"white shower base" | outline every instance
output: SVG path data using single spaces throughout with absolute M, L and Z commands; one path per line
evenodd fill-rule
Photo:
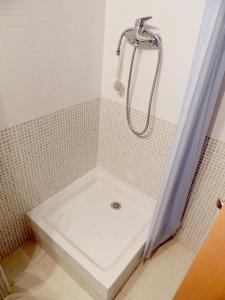
M 126 280 L 139 261 L 147 235 L 150 220 L 154 207 L 155 201 L 104 171 L 98 168 L 92 170 L 58 193 L 47 200 L 39 206 L 33 209 L 28 215 L 37 238 L 41 243 L 64 267 L 95 299 L 112 299 Z M 122 206 L 118 210 L 111 207 L 111 202 L 119 202 Z

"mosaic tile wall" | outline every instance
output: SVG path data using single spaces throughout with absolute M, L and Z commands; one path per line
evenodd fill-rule
M 207 138 L 205 143 L 196 173 L 190 191 L 187 201 L 187 205 L 183 220 L 183 224 L 176 237 L 189 248 L 194 251 L 197 250 L 210 225 L 211 225 L 213 218 L 218 211 L 216 207 L 216 201 L 218 198 L 225 199 L 225 144 L 216 140 L 211 138 Z
M 99 109 L 99 100 L 96 99 L 32 120 L 4 130 L 0 131 L 0 209 L 1 213 L 0 224 L 0 259 L 15 250 L 18 246 L 29 238 L 30 234 L 24 215 L 27 211 L 36 206 L 50 196 L 56 193 L 64 187 L 96 166 L 97 154 L 98 121 Z
M 126 121 L 125 106 L 116 103 L 102 98 L 100 112 L 98 164 L 143 192 L 155 198 L 157 197 L 172 138 L 175 131 L 175 125 L 156 118 L 151 118 L 150 130 L 149 135 L 146 139 L 139 138 L 132 134 L 129 129 Z M 202 154 L 188 198 L 188 204 L 184 215 L 182 227 L 175 237 L 193 251 L 195 252 L 208 229 L 217 210 L 215 205 L 217 198 L 225 199 L 225 144 L 213 139 L 207 137 Z M 144 125 L 144 114 L 134 111 L 132 119 L 137 129 Z
M 126 119 L 125 106 L 106 99 L 102 99 L 100 109 L 99 141 L 98 156 L 98 164 L 99 166 L 108 170 L 143 192 L 153 197 L 156 197 L 158 192 L 171 142 L 175 129 L 175 125 L 165 121 L 152 117 L 150 121 L 150 126 L 149 135 L 145 138 L 138 137 L 133 134 L 128 127 Z M 140 130 L 144 126 L 145 120 L 145 116 L 142 112 L 134 111 L 132 113 L 132 121 L 135 128 Z
M 24 213 L 37 205 L 97 165 L 106 169 L 148 195 L 156 198 L 158 193 L 171 142 L 175 129 L 175 125 L 165 121 L 152 117 L 149 134 L 146 139 L 136 137 L 130 131 L 126 123 L 125 106 L 103 98 L 99 108 L 100 100 L 92 100 L 0 131 L 0 209 L 1 213 L 0 224 L 0 259 L 13 251 L 31 236 L 25 219 Z M 188 203 L 183 220 L 183 226 L 175 236 L 189 248 L 195 251 L 206 232 L 217 210 L 215 204 L 217 198 L 225 199 L 225 144 L 212 139 L 207 139 L 203 150 L 202 155 L 188 199 Z M 132 119 L 137 129 L 144 123 L 144 114 L 133 110 Z

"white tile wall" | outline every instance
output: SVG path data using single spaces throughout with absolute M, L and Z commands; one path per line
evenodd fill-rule
M 168 1 L 162 0 L 142 0 L 141 2 L 136 0 L 126 0 L 120 1 L 119 7 L 117 1 L 111 0 L 106 0 L 106 14 L 103 69 L 102 86 L 102 92 L 101 96 L 115 101 L 121 104 L 125 104 L 125 92 L 122 97 L 113 89 L 112 83 L 115 75 L 115 54 L 120 34 L 126 28 L 134 26 L 135 19 L 148 15 L 153 17 L 149 24 L 153 26 L 152 30 L 160 35 L 162 39 L 163 54 L 162 65 L 159 80 L 158 89 L 154 100 L 152 112 L 157 117 L 173 123 L 177 123 L 185 91 L 200 26 L 201 22 L 201 17 L 205 6 L 206 0 L 172 0 Z M 150 91 L 150 87 L 154 73 L 157 51 L 142 51 L 137 57 L 134 71 L 135 76 L 135 85 L 132 95 L 132 102 L 135 109 L 142 111 L 146 111 L 148 103 Z M 122 64 L 121 77 L 126 87 L 132 50 L 132 46 L 126 43 L 122 50 L 123 62 Z
M 1 42 L 0 53 L 0 129 L 10 127 L 17 124 L 76 104 L 87 100 L 91 100 L 100 96 L 101 76 L 103 48 L 104 26 L 104 0 L 83 0 L 18 0 L 12 1 L 0 0 L 0 37 Z

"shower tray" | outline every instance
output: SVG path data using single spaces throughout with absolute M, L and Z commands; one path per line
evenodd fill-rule
M 48 199 L 40 205 L 29 212 L 28 216 L 32 229 L 37 240 L 41 245 L 93 298 L 101 300 L 111 300 L 117 293 L 140 261 L 149 226 L 150 219 L 155 205 L 155 200 L 138 191 L 124 182 L 116 178 L 107 172 L 96 167 L 55 195 Z

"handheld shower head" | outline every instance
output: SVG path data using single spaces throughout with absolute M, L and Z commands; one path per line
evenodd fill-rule
M 122 82 L 118 79 L 114 79 L 113 86 L 115 90 L 119 92 L 120 91 L 122 90 L 124 86 Z
M 120 56 L 118 55 L 116 55 L 116 74 L 115 78 L 113 82 L 113 86 L 115 90 L 119 92 L 122 91 L 123 87 L 124 87 L 123 84 L 120 79 L 120 63 L 121 65 Z

